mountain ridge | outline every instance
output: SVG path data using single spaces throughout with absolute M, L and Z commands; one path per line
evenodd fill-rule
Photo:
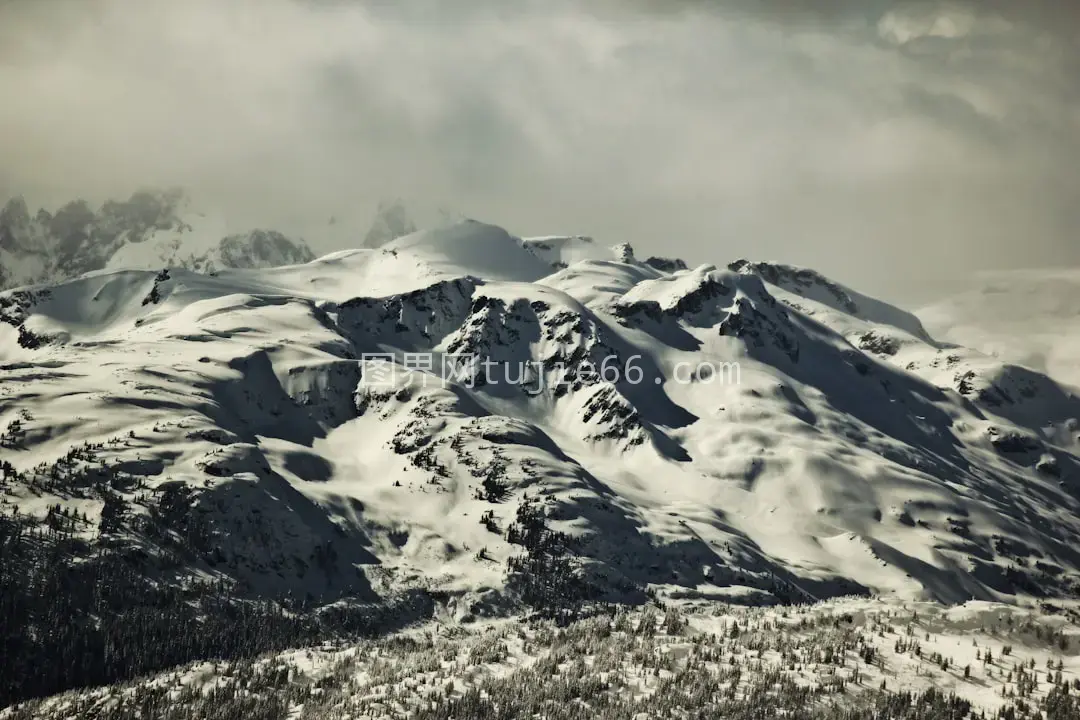
M 316 257 L 305 241 L 266 227 L 241 232 L 230 231 L 220 219 L 196 211 L 183 189 L 139 189 L 126 200 L 108 200 L 96 209 L 83 199 L 68 202 L 53 212 L 41 208 L 32 215 L 23 196 L 12 197 L 0 210 L 0 289 L 63 281 L 86 273 L 106 269 L 141 269 L 180 268 L 207 273 L 222 269 L 253 269 L 307 263 Z M 401 200 L 380 203 L 362 245 L 373 248 L 417 230 Z
M 304 264 L 261 269 L 100 270 L 70 281 L 0 292 L 0 414 L 5 460 L 2 485 L 5 527 L 60 527 L 71 560 L 93 568 L 93 552 L 131 556 L 132 573 L 157 587 L 199 587 L 205 608 L 254 601 L 284 604 L 302 617 L 321 608 L 382 607 L 421 598 L 419 614 L 451 603 L 459 620 L 533 609 L 562 612 L 607 602 L 726 600 L 753 604 L 798 603 L 857 594 L 954 603 L 976 600 L 1017 603 L 1076 596 L 1080 588 L 1080 443 L 1075 435 L 1080 399 L 1044 375 L 931 340 L 913 317 L 806 271 L 739 261 L 729 267 L 637 259 L 629 246 L 602 247 L 581 237 L 519 238 L 498 227 L 467 221 L 396 238 L 376 248 L 337 252 Z

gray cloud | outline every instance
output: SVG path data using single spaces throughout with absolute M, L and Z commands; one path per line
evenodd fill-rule
M 871 292 L 903 300 L 973 268 L 1080 262 L 1080 111 L 1074 79 L 1075 53 L 1061 5 L 1037 2 L 1022 16 L 1011 3 L 973 5 L 881 2 L 682 2 L 661 11 L 647 0 L 585 4 L 531 2 L 413 3 L 277 0 L 7 0 L 0 8 L 0 195 L 21 193 L 46 205 L 82 195 L 95 201 L 149 184 L 182 185 L 240 225 L 256 223 L 303 231 L 320 248 L 327 217 L 365 219 L 381 196 L 400 196 L 453 207 L 521 233 L 583 232 L 612 244 L 629 239 L 645 252 L 679 254 L 694 262 L 723 262 L 741 255 L 810 265 Z
M 1080 31 L 1075 21 L 1080 19 L 1080 8 L 1074 4 L 1057 0 L 1026 0 L 1020 3 L 1013 0 L 628 0 L 644 10 L 660 14 L 702 11 L 739 14 L 782 24 L 821 24 L 831 28 L 850 23 L 876 25 L 881 18 L 892 12 L 899 12 L 913 18 L 935 18 L 943 12 L 953 16 L 962 15 L 997 19 L 1065 37 L 1075 38 Z

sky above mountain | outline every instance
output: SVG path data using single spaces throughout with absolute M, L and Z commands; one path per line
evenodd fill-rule
M 1062 2 L 923 3 L 839 0 L 722 0 L 549 2 L 472 0 L 457 3 L 324 0 L 3 0 L 0 8 L 0 197 L 23 193 L 34 204 L 54 205 L 78 196 L 98 201 L 147 185 L 181 185 L 239 227 L 268 226 L 303 235 L 316 251 L 334 249 L 328 218 L 365 228 L 377 201 L 388 196 L 456 209 L 523 234 L 580 233 L 698 262 L 745 256 L 811 265 L 850 284 L 900 302 L 922 299 L 960 273 L 1017 266 L 1080 265 L 1080 85 L 1080 13 Z

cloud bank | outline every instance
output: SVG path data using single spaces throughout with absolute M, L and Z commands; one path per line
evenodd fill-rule
M 1076 83 L 1080 17 L 1065 4 L 988 2 L 975 4 L 774 0 L 655 3 L 651 0 L 539 3 L 532 0 L 394 3 L 356 0 L 5 0 L 0 13 L 0 196 L 22 194 L 37 205 L 124 195 L 143 185 L 180 185 L 238 226 L 269 225 L 304 234 L 317 250 L 332 250 L 326 218 L 365 220 L 380 198 L 395 196 L 457 209 L 522 234 L 585 233 L 612 244 L 629 240 L 645 252 L 681 255 L 691 262 L 723 262 L 742 256 L 807 264 L 868 291 L 899 300 L 922 297 L 956 274 L 1021 265 L 1080 264 L 1080 100 Z

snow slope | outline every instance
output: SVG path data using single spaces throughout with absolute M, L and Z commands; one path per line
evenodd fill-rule
M 592 244 L 567 240 L 522 240 L 497 227 L 468 221 L 294 266 L 200 274 L 187 271 L 101 271 L 72 281 L 0 293 L 0 429 L 17 421 L 18 436 L 2 452 L 18 474 L 1 485 L 5 501 L 41 518 L 58 501 L 98 519 L 105 498 L 76 480 L 89 470 L 60 459 L 87 442 L 96 448 L 93 462 L 122 471 L 139 489 L 119 487 L 127 519 L 106 537 L 157 552 L 134 528 L 180 485 L 192 491 L 191 511 L 209 538 L 194 551 L 187 570 L 263 596 L 378 597 L 407 587 L 460 595 L 479 613 L 528 597 L 529 561 L 592 598 L 634 601 L 650 590 L 674 598 L 727 598 L 753 602 L 800 601 L 860 592 L 945 602 L 1018 601 L 1033 595 L 1072 596 L 1080 573 L 1080 499 L 1076 396 L 1044 375 L 931 341 L 913 316 L 842 288 L 815 274 L 753 263 L 667 271 L 621 247 L 569 263 L 569 248 Z M 549 551 L 527 539 L 538 526 L 570 564 L 552 569 Z M 87 540 L 100 537 L 92 520 Z

